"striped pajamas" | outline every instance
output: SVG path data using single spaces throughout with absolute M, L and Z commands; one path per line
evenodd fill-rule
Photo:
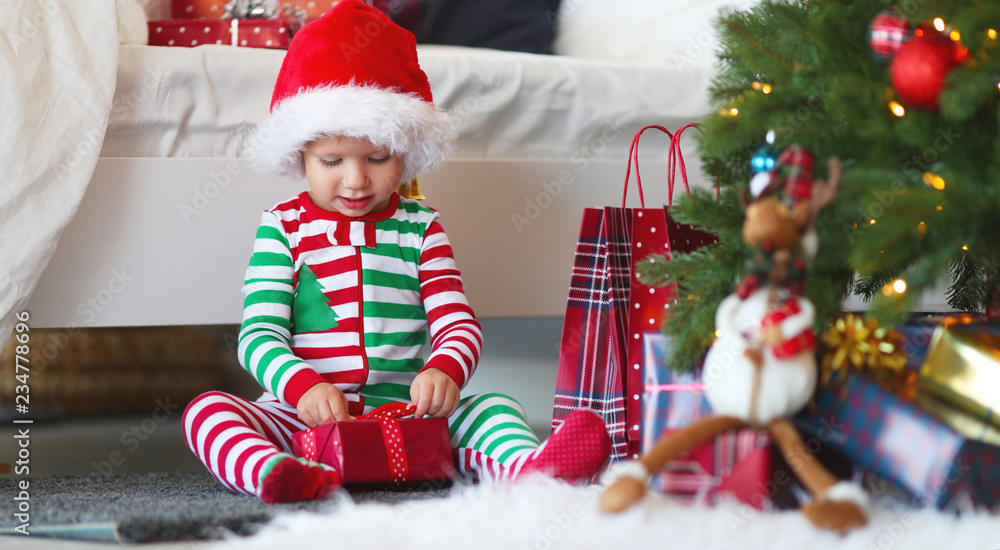
M 184 427 L 189 447 L 224 485 L 238 491 L 257 495 L 260 473 L 282 453 L 290 453 L 292 433 L 307 428 L 296 415 L 296 404 L 303 394 L 317 383 L 328 382 L 338 387 L 348 399 L 350 414 L 359 415 L 387 402 L 409 402 L 409 387 L 418 373 L 432 367 L 447 373 L 462 389 L 476 369 L 482 345 L 481 329 L 467 301 L 448 239 L 437 220 L 437 212 L 394 194 L 387 209 L 355 219 L 319 208 L 303 193 L 263 213 L 244 286 L 245 303 L 238 352 L 241 363 L 266 391 L 255 403 L 214 391 L 195 399 L 185 412 Z M 498 480 L 515 474 L 539 445 L 516 401 L 499 394 L 465 396 L 448 422 L 459 471 L 481 479 Z M 423 360 L 429 332 L 430 354 Z

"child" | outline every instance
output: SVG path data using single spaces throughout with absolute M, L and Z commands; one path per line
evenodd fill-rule
M 459 393 L 477 367 L 482 341 L 480 326 L 468 304 L 450 245 L 434 211 L 396 193 L 419 173 L 439 166 L 456 136 L 449 117 L 434 107 L 427 77 L 418 66 L 414 36 L 358 0 L 346 0 L 296 34 L 279 73 L 268 116 L 254 137 L 255 163 L 270 172 L 307 179 L 309 190 L 263 213 L 244 286 L 245 304 L 238 351 L 241 362 L 266 391 L 255 403 L 219 392 L 204 393 L 187 407 L 183 423 L 188 445 L 224 485 L 274 503 L 322 498 L 339 486 L 339 476 L 329 468 L 291 456 L 291 434 L 310 427 L 349 419 L 388 402 L 412 402 L 416 416 L 447 417 L 458 470 L 474 478 L 497 481 L 536 471 L 573 481 L 593 476 L 610 454 L 610 440 L 602 420 L 591 411 L 578 411 L 542 446 L 529 428 L 519 405 L 509 397 L 494 393 L 461 397 Z M 431 352 L 425 364 L 422 353 L 429 329 Z

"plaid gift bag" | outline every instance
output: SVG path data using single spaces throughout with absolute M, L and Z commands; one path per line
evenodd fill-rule
M 583 407 L 591 408 L 603 416 L 613 441 L 612 461 L 630 457 L 638 458 L 641 414 L 643 332 L 659 330 L 664 309 L 676 293 L 675 288 L 649 287 L 636 280 L 635 264 L 649 254 L 692 250 L 715 241 L 713 236 L 674 221 L 669 212 L 669 203 L 673 196 L 674 170 L 668 170 L 668 207 L 645 208 L 638 168 L 638 141 L 645 129 L 656 128 L 671 136 L 668 167 L 680 166 L 684 186 L 687 191 L 686 171 L 680 151 L 679 140 L 682 131 L 696 124 L 687 124 L 673 133 L 658 125 L 647 126 L 638 131 L 631 144 L 621 207 L 588 208 L 584 210 L 576 252 L 561 340 L 552 425 L 555 430 L 572 410 Z M 635 162 L 641 208 L 625 208 L 625 202 L 632 162 Z

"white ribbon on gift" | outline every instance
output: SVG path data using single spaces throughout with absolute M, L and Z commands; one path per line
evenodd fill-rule
M 239 23 L 239 19 L 233 18 L 231 21 L 230 29 L 231 39 L 231 45 L 235 47 L 238 46 L 238 37 Z

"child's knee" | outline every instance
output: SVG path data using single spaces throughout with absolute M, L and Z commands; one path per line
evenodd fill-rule
M 189 416 L 193 414 L 197 414 L 206 408 L 210 405 L 221 404 L 228 404 L 234 407 L 236 406 L 235 397 L 224 392 L 218 391 L 210 391 L 193 398 L 187 405 L 182 416 L 182 425 L 185 432 L 188 430 L 189 422 Z
M 464 398 L 460 401 L 460 410 L 466 406 L 470 406 L 475 407 L 484 404 L 488 407 L 509 407 L 515 410 L 523 417 L 525 413 L 523 408 L 517 400 L 505 394 L 494 392 L 488 392 L 484 393 L 471 395 Z

